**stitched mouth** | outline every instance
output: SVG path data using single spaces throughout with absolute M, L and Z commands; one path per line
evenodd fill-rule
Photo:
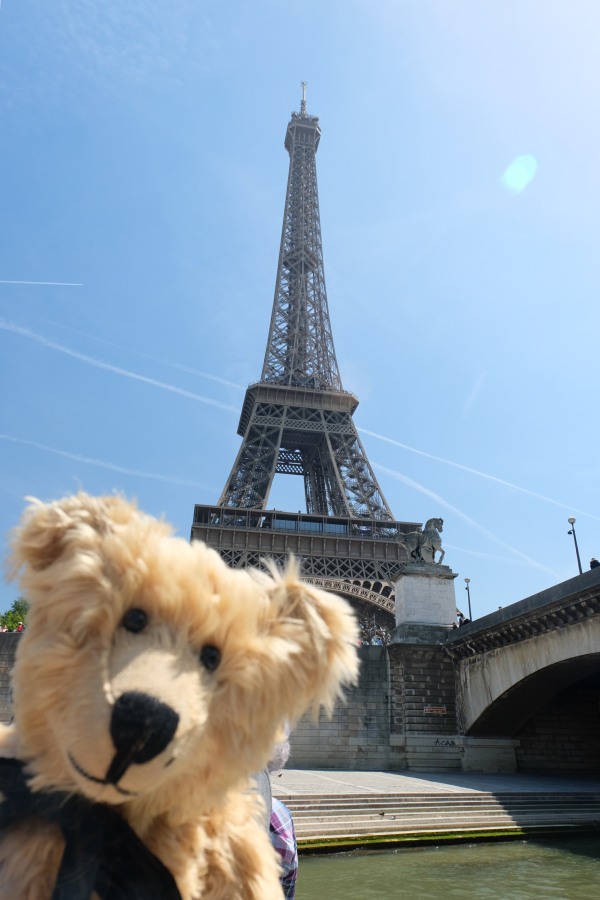
M 87 780 L 95 784 L 112 787 L 120 794 L 124 796 L 138 796 L 139 792 L 128 791 L 128 790 L 121 788 L 116 784 L 106 779 L 96 777 L 87 772 L 79 765 L 70 752 L 69 751 L 68 757 L 71 764 L 75 771 Z

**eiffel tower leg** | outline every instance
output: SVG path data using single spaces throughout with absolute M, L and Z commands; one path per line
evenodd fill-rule
M 307 512 L 320 515 L 350 516 L 350 512 L 343 487 L 339 482 L 335 467 L 332 463 L 332 452 L 326 433 L 323 439 L 319 435 L 319 442 L 314 452 L 307 460 L 304 473 L 307 508 Z
M 322 423 L 323 439 L 320 445 L 319 461 L 323 472 L 322 479 L 325 484 L 328 502 L 326 507 L 313 511 L 325 514 L 353 517 L 357 516 L 392 521 L 393 515 L 384 498 L 357 433 L 351 414 L 343 412 L 322 411 Z
M 348 485 L 344 484 L 332 442 L 331 436 L 328 431 L 325 431 L 326 463 L 326 479 L 329 485 L 332 509 L 330 514 L 351 517 L 355 515 L 352 508 L 348 490 Z
M 347 415 L 347 427 L 336 432 L 331 432 L 332 455 L 335 463 L 339 481 L 344 485 L 352 515 L 391 521 L 394 517 L 382 494 L 351 417 Z
M 224 489 L 217 503 L 222 506 L 257 509 L 265 508 L 277 465 L 283 431 L 282 422 L 277 425 L 269 425 L 251 421 Z

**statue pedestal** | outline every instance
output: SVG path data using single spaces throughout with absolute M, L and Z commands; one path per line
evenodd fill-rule
M 456 618 L 456 606 L 454 586 L 454 579 L 458 576 L 448 567 L 443 565 L 410 563 L 404 565 L 395 585 L 395 603 L 396 625 L 392 638 L 392 642 L 413 643 L 434 643 L 444 639 Z

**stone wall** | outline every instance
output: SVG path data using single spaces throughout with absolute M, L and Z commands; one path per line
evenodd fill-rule
M 390 644 L 389 649 L 391 680 L 391 733 L 421 733 L 436 734 L 456 732 L 456 719 L 454 677 L 454 670 L 452 662 L 439 647 L 430 645 Z
M 17 645 L 22 636 L 16 633 L 0 633 L 0 722 L 7 724 L 12 720 L 12 713 L 10 699 L 10 674 L 14 660 Z
M 405 768 L 442 771 L 462 768 L 463 743 L 456 733 L 454 674 L 452 663 L 439 647 L 430 645 L 393 644 L 388 647 L 359 647 L 361 663 L 360 681 L 356 688 L 348 692 L 346 705 L 338 704 L 330 721 L 322 714 L 316 723 L 307 714 L 298 722 L 291 740 L 292 750 L 288 766 L 302 768 L 332 768 L 370 770 L 397 770 Z
M 392 763 L 390 749 L 390 710 L 388 656 L 385 646 L 359 647 L 361 663 L 359 683 L 357 687 L 347 692 L 347 703 L 337 703 L 331 720 L 322 713 L 315 722 L 309 713 L 299 721 L 291 738 L 291 753 L 288 766 L 299 768 L 319 768 L 373 770 L 389 767 Z
M 399 748 L 404 747 L 404 767 L 414 770 L 445 770 L 461 768 L 463 749 L 457 734 L 454 679 L 454 670 L 452 662 L 439 646 L 407 643 L 389 645 L 391 684 L 391 740 Z

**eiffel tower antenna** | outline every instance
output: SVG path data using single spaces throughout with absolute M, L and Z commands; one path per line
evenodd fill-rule
M 302 82 L 300 113 L 292 112 L 284 140 L 290 159 L 274 297 L 265 355 L 260 380 L 247 388 L 238 428 L 242 443 L 216 507 L 196 505 L 191 535 L 215 546 L 231 566 L 260 565 L 266 557 L 283 562 L 290 551 L 302 560 L 304 577 L 385 610 L 389 619 L 394 607 L 392 582 L 408 555 L 399 541 L 401 533 L 421 528 L 418 523 L 397 522 L 382 493 L 352 420 L 359 400 L 343 388 L 334 347 L 325 282 L 317 182 L 316 155 L 321 136 L 318 118 L 306 112 L 306 82 Z M 275 475 L 303 477 L 306 513 L 294 514 L 267 510 L 267 502 Z M 320 534 L 324 536 L 317 552 L 314 542 Z

